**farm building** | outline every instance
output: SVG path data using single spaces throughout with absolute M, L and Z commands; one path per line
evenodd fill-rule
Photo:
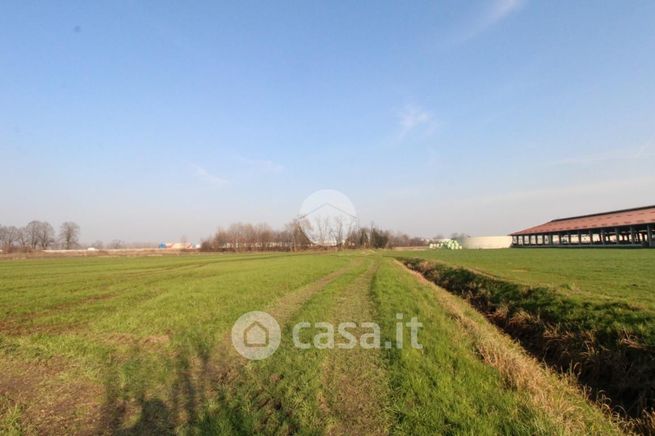
M 511 236 L 479 236 L 477 237 L 470 237 L 464 238 L 461 242 L 462 247 L 465 249 L 496 249 L 509 248 L 512 244 L 513 241 Z
M 655 206 L 642 207 L 552 220 L 544 224 L 516 232 L 511 234 L 513 247 L 555 247 L 559 246 L 582 247 L 587 246 L 628 247 L 655 247 Z

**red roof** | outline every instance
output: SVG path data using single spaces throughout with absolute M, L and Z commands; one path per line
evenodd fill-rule
M 644 207 L 580 216 L 553 220 L 547 223 L 516 232 L 512 233 L 511 236 L 518 235 L 537 234 L 594 229 L 611 227 L 618 227 L 634 225 L 652 224 L 655 223 L 655 206 Z

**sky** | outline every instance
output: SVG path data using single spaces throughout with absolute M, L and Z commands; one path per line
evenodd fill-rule
M 426 237 L 457 232 L 479 235 L 505 234 L 559 217 L 655 204 L 655 2 L 490 0 L 470 1 L 347 1 L 244 2 L 114 1 L 108 2 L 7 0 L 0 7 L 0 224 L 21 226 L 36 218 L 57 225 L 70 219 L 81 226 L 81 240 L 172 241 L 183 236 L 194 242 L 233 222 L 266 222 L 277 228 L 295 217 L 304 199 L 321 189 L 335 189 L 349 196 L 362 222 Z

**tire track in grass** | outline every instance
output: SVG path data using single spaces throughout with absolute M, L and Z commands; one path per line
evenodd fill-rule
M 270 314 L 278 323 L 283 331 L 290 318 L 301 309 L 306 302 L 310 300 L 316 294 L 324 289 L 339 278 L 355 269 L 363 263 L 360 259 L 355 259 L 345 266 L 322 277 L 317 280 L 287 294 L 281 297 L 272 305 L 262 310 Z M 216 347 L 218 360 L 221 362 L 220 367 L 230 367 L 231 365 L 242 366 L 249 363 L 249 361 L 236 353 L 231 342 L 231 332 L 227 332 L 218 346 Z M 231 372 L 224 381 L 233 381 L 236 375 Z
M 212 415 L 217 413 L 217 408 L 226 411 L 230 411 L 231 419 L 238 415 L 240 417 L 225 429 L 230 433 L 247 427 L 248 418 L 238 409 L 247 403 L 243 397 L 244 386 L 251 381 L 247 374 L 248 368 L 252 363 L 241 356 L 233 349 L 230 332 L 226 332 L 214 346 L 207 348 L 200 339 L 197 344 L 190 344 L 194 349 L 189 353 L 182 350 L 177 353 L 177 358 L 174 364 L 175 378 L 169 392 L 161 392 L 153 398 L 137 398 L 133 401 L 124 401 L 125 393 L 108 383 L 107 396 L 99 432 L 139 431 L 146 428 L 155 428 L 163 432 L 169 432 L 176 427 L 181 430 L 198 428 L 214 427 Z M 345 266 L 280 297 L 268 307 L 262 309 L 275 317 L 282 328 L 293 314 L 302 308 L 305 303 L 332 283 L 359 266 L 363 260 L 354 259 Z M 169 408 L 169 416 L 147 416 L 146 410 L 153 408 L 153 404 L 160 408 Z M 115 379 L 115 375 L 109 375 L 108 380 Z M 254 398 L 258 392 L 254 392 L 250 397 Z M 140 416 L 139 420 L 135 422 L 135 417 Z
M 274 355 L 263 361 L 252 361 L 242 367 L 237 379 L 221 400 L 221 408 L 214 408 L 215 415 L 202 426 L 203 431 L 217 433 L 252 433 L 265 434 L 324 433 L 334 419 L 326 403 L 322 376 L 323 362 L 333 350 L 305 349 L 296 349 L 291 339 L 293 325 L 301 321 L 311 322 L 328 321 L 334 318 L 337 297 L 370 281 L 371 262 L 360 258 L 352 263 L 352 268 L 329 284 L 320 292 L 315 294 L 300 306 L 294 305 L 296 310 L 288 310 L 290 315 L 282 329 L 282 344 Z M 310 328 L 303 331 L 303 341 L 310 341 L 317 330 Z
M 390 424 L 390 420 L 388 400 L 389 396 L 389 388 L 380 350 L 363 348 L 358 345 L 351 349 L 343 349 L 338 347 L 330 351 L 322 367 L 322 389 L 325 411 L 330 417 L 326 430 L 326 434 L 385 434 Z M 354 322 L 358 327 L 348 329 L 358 340 L 364 334 L 371 333 L 371 328 L 362 328 L 362 323 L 374 322 L 373 311 L 374 307 L 371 298 L 371 286 L 381 262 L 377 258 L 367 273 L 344 290 L 336 299 L 333 322 L 335 326 L 342 322 Z

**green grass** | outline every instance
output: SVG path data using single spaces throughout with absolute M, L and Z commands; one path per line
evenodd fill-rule
M 409 261 L 414 269 L 420 270 L 426 277 L 457 295 L 467 298 L 538 356 L 563 369 L 575 368 L 580 380 L 596 393 L 609 396 L 617 411 L 625 410 L 634 419 L 655 407 L 652 376 L 655 347 L 655 277 L 652 273 L 655 262 L 655 250 L 634 250 L 508 249 L 504 250 L 467 250 L 457 251 L 439 250 L 394 254 Z M 420 259 L 433 262 L 426 265 Z
M 2 428 L 18 434 L 42 431 L 76 432 L 97 430 L 197 434 L 301 433 L 306 434 L 384 433 L 549 434 L 568 430 L 547 408 L 532 401 L 530 392 L 509 383 L 499 368 L 481 358 L 478 338 L 464 330 L 458 320 L 436 300 L 432 287 L 422 283 L 390 259 L 371 253 L 334 254 L 204 255 L 200 256 L 115 258 L 106 257 L 0 261 L 0 383 Z M 291 326 L 300 321 L 356 322 L 375 321 L 381 325 L 383 341 L 393 339 L 397 312 L 419 317 L 424 326 L 419 337 L 424 349 L 339 350 L 296 349 L 290 341 Z M 242 313 L 262 309 L 274 315 L 283 329 L 283 342 L 275 355 L 263 361 L 247 361 L 235 354 L 228 339 L 231 326 Z M 572 389 L 565 389 L 587 431 L 614 432 L 616 427 Z M 472 323 L 494 330 L 485 320 L 478 316 Z M 318 331 L 312 327 L 303 333 L 308 340 Z M 499 347 L 513 347 L 499 339 Z M 553 386 L 563 383 L 553 376 Z
M 580 300 L 599 302 L 621 302 L 649 312 L 655 312 L 655 250 L 638 249 L 525 249 L 479 250 L 435 250 L 400 253 L 404 257 L 419 257 L 436 260 L 455 266 L 463 266 L 515 282 L 535 286 L 548 286 L 559 290 L 568 296 Z
M 418 258 L 437 261 L 453 267 L 463 267 L 505 280 L 508 285 L 497 286 L 488 298 L 495 304 L 509 303 L 514 307 L 542 317 L 548 322 L 557 323 L 575 331 L 592 331 L 596 334 L 614 336 L 625 333 L 636 336 L 642 345 L 655 347 L 655 276 L 652 271 L 655 266 L 655 250 L 559 249 L 507 249 L 503 250 L 435 250 L 399 254 L 403 257 Z M 510 286 L 515 283 L 525 286 Z M 465 276 L 457 279 L 466 281 Z

